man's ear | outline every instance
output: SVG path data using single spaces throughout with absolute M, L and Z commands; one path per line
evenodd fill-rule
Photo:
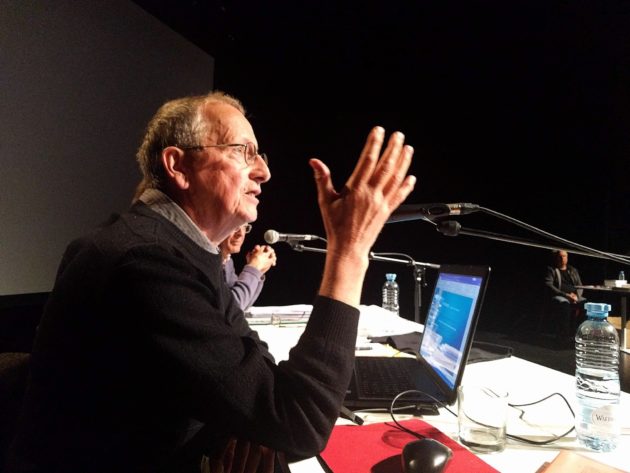
M 180 189 L 187 189 L 190 183 L 188 174 L 190 170 L 186 165 L 185 152 L 181 149 L 175 146 L 169 146 L 162 151 L 162 162 L 167 176 L 173 185 Z

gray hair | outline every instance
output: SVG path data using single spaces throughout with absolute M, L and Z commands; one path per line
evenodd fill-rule
M 162 150 L 169 146 L 193 145 L 199 142 L 202 136 L 208 132 L 208 124 L 203 115 L 202 111 L 204 106 L 210 103 L 224 103 L 232 106 L 244 114 L 246 113 L 244 107 L 240 101 L 234 97 L 220 91 L 215 91 L 204 95 L 192 96 L 175 99 L 167 102 L 162 105 L 148 123 L 145 132 L 142 142 L 136 153 L 136 158 L 142 174 L 142 180 L 136 189 L 134 199 L 138 198 L 145 189 L 152 188 L 164 190 L 166 176 L 161 159 Z

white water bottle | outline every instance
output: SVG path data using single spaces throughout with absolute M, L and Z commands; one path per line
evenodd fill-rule
M 617 331 L 607 320 L 611 305 L 601 303 L 585 303 L 587 319 L 578 328 L 576 336 L 576 394 L 578 405 L 576 416 L 576 432 L 578 441 L 581 445 L 593 450 L 605 452 L 615 450 L 621 434 L 620 417 L 619 343 Z
M 396 273 L 386 273 L 386 280 L 382 288 L 382 307 L 398 315 L 399 313 L 399 287 L 396 281 Z

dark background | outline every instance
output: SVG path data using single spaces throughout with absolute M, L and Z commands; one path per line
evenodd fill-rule
M 340 2 L 160 1 L 139 0 L 135 2 L 215 57 L 215 87 L 239 97 L 247 107 L 260 145 L 270 156 L 272 179 L 263 189 L 259 218 L 243 249 L 261 241 L 265 230 L 324 235 L 316 204 L 315 190 L 307 159 L 315 155 L 329 164 L 338 187 L 348 177 L 368 130 L 375 125 L 404 132 L 416 151 L 412 170 L 419 182 L 407 203 L 440 202 L 471 202 L 523 221 L 561 237 L 596 249 L 625 254 L 630 248 L 629 166 L 630 4 L 618 1 L 443 1 L 352 3 Z M 423 262 L 489 264 L 493 272 L 481 324 L 504 324 L 529 315 L 537 306 L 549 251 L 467 236 L 445 237 L 429 224 L 417 221 L 386 225 L 373 250 L 405 253 Z M 278 266 L 271 270 L 258 306 L 307 302 L 317 288 L 323 258 L 320 254 L 294 252 L 287 244 L 277 244 Z M 408 266 L 372 261 L 364 288 L 363 304 L 379 304 L 384 272 L 397 272 L 401 288 L 402 314 L 413 317 L 413 272 Z M 574 254 L 569 260 L 580 269 L 585 283 L 599 283 L 616 276 L 622 265 Z M 478 213 L 456 219 L 465 227 L 533 238 L 533 234 L 491 216 Z M 434 271 L 428 270 L 424 299 L 429 295 Z
M 136 4 L 213 57 L 215 77 L 207 77 L 194 59 L 187 68 L 156 48 L 147 47 L 147 58 L 163 58 L 141 93 L 127 99 L 131 112 L 153 103 L 156 90 L 166 81 L 206 84 L 239 97 L 246 105 L 261 148 L 270 155 L 272 180 L 264 186 L 259 218 L 243 249 L 262 242 L 265 230 L 323 235 L 308 157 L 319 157 L 331 167 L 338 188 L 350 174 L 368 131 L 375 125 L 402 131 L 417 151 L 411 171 L 419 181 L 408 202 L 470 202 L 528 223 L 556 235 L 596 249 L 625 254 L 630 250 L 629 155 L 630 145 L 630 1 L 500 1 L 328 2 L 181 0 L 156 1 L 135 0 Z M 386 225 L 373 251 L 406 253 L 420 262 L 485 264 L 493 269 L 480 325 L 495 329 L 537 316 L 548 250 L 465 236 L 441 236 L 430 223 L 416 221 Z M 324 259 L 321 254 L 293 251 L 287 244 L 278 243 L 278 266 L 271 270 L 258 306 L 310 302 L 317 289 Z M 398 272 L 403 316 L 413 317 L 413 269 L 400 264 L 372 262 L 364 285 L 363 304 L 378 304 L 385 272 Z M 617 276 L 620 264 L 573 254 L 569 261 L 578 267 L 586 284 Z M 465 227 L 533 238 L 519 227 L 481 212 L 456 219 Z M 118 13 L 119 40 L 101 45 L 123 56 L 118 44 L 128 32 L 144 28 L 120 1 L 106 8 Z M 112 147 L 120 141 L 97 128 L 112 145 L 88 147 L 90 157 L 109 152 L 133 160 L 132 152 L 120 153 Z M 112 118 L 127 125 L 127 134 L 141 135 L 141 127 L 126 114 Z M 127 74 L 102 84 L 130 93 Z M 436 271 L 428 269 L 423 294 L 425 308 Z M 112 211 L 121 211 L 127 199 L 109 202 Z M 42 75 L 41 82 L 53 84 L 59 78 Z M 49 31 L 32 24 L 28 34 Z M 15 180 L 9 160 L 4 176 Z M 140 176 L 124 174 L 132 184 Z M 99 211 L 94 224 L 108 216 Z M 60 114 L 60 125 L 70 117 Z M 39 294 L 37 304 L 47 295 Z
M 0 91 L 2 95 L 0 111 L 0 276 L 0 351 L 28 351 L 64 250 L 71 240 L 91 230 L 111 214 L 127 207 L 140 177 L 134 158 L 145 125 L 160 104 L 174 96 L 203 93 L 213 86 L 214 58 L 129 0 L 56 0 L 52 2 L 24 2 L 20 0 L 0 0 Z M 186 70 L 186 74 L 164 74 L 164 70 Z
M 172 96 L 206 92 L 213 85 L 214 61 L 211 56 L 129 0 L 56 0 L 52 2 L 24 2 L 20 0 L 0 0 L 0 162 L 0 316 L 5 297 L 20 294 L 44 293 L 51 290 L 59 262 L 69 241 L 91 230 L 111 213 L 126 208 L 140 177 L 134 157 L 146 123 L 161 103 Z M 186 70 L 187 74 L 164 74 L 165 66 L 172 70 Z
M 133 158 L 146 121 L 165 99 L 219 88 L 237 96 L 246 104 L 262 150 L 270 154 L 273 178 L 264 188 L 259 218 L 243 250 L 261 242 L 265 230 L 323 235 L 308 158 L 316 155 L 330 165 L 337 187 L 341 187 L 352 169 L 369 129 L 378 123 L 390 132 L 401 129 L 416 150 L 412 171 L 420 180 L 408 203 L 472 202 L 593 248 L 627 255 L 630 248 L 630 200 L 628 159 L 630 148 L 630 1 L 510 1 L 318 2 L 185 0 L 138 0 L 27 2 L 0 0 L 0 70 L 4 72 L 0 153 L 0 351 L 28 351 L 64 247 L 72 239 L 127 206 L 139 177 Z M 570 374 L 574 373 L 574 351 L 557 347 L 554 323 L 543 316 L 542 281 L 549 250 L 466 236 L 448 237 L 438 234 L 430 223 L 418 221 L 386 225 L 373 250 L 405 253 L 422 262 L 492 265 L 492 275 L 476 339 L 513 347 L 514 355 Z M 276 247 L 280 264 L 270 272 L 259 306 L 310 302 L 317 289 L 324 259 L 320 253 L 297 253 L 281 242 Z M 412 267 L 372 261 L 364 286 L 363 304 L 378 304 L 385 272 L 398 272 L 403 316 L 414 316 Z M 606 260 L 571 254 L 586 283 L 599 283 L 629 268 Z M 464 227 L 530 237 L 534 235 L 484 212 L 456 218 Z M 436 271 L 428 270 L 423 295 L 426 309 Z M 613 304 L 613 315 L 618 315 L 618 300 L 590 291 L 586 296 Z M 628 391 L 626 357 L 621 359 L 622 389 Z

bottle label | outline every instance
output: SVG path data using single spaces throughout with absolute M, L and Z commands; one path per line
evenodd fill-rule
M 610 434 L 618 434 L 619 426 L 617 420 L 618 413 L 617 411 L 618 405 L 614 404 L 610 404 L 594 409 L 591 413 L 591 420 L 593 424 L 600 432 Z

